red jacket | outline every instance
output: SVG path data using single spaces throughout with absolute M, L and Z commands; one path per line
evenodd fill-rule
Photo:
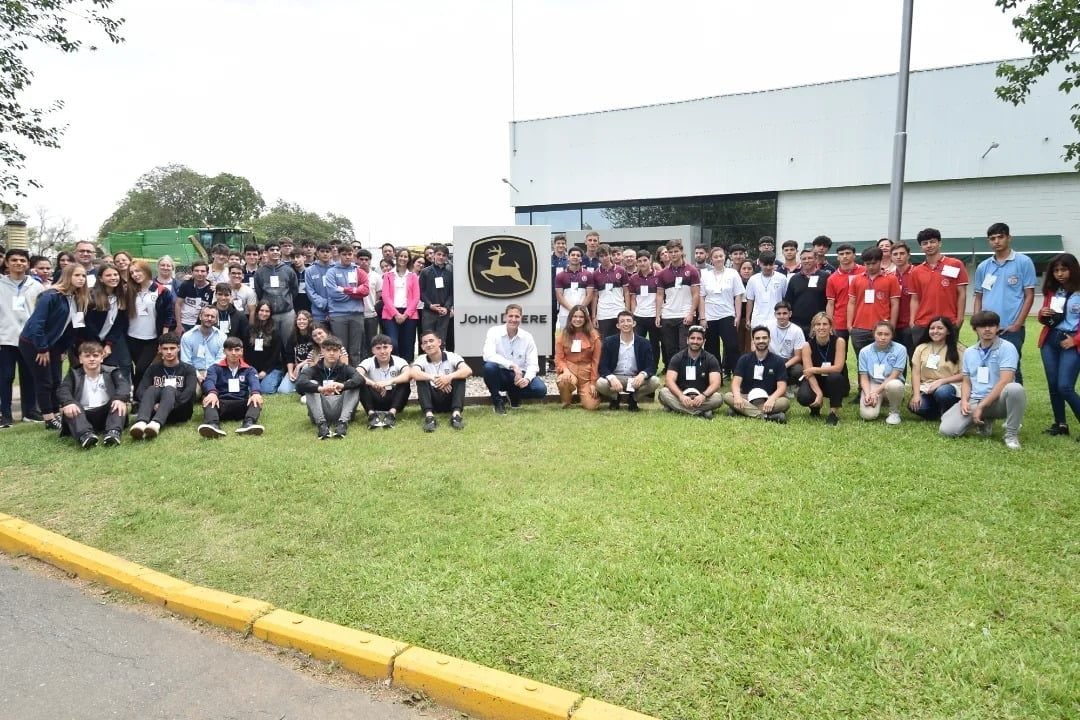
M 1044 325 L 1042 328 L 1038 341 L 1038 347 L 1041 348 L 1045 342 L 1051 329 Z M 1074 348 L 1072 348 L 1080 353 L 1080 327 L 1073 336 Z M 1045 308 L 1049 307 L 1053 294 L 1044 294 L 1044 300 L 1041 307 Z

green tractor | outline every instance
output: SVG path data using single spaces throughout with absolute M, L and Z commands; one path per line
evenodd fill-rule
M 241 251 L 246 244 L 255 244 L 253 231 L 234 228 L 172 228 L 108 233 L 104 241 L 105 249 L 111 254 L 122 250 L 130 253 L 134 258 L 148 261 L 156 268 L 157 259 L 166 255 L 172 257 L 178 271 L 189 268 L 195 260 L 209 260 L 209 250 L 216 244 L 224 244 L 232 250 Z

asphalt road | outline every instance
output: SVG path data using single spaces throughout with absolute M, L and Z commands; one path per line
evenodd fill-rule
M 242 648 L 243 641 L 225 642 L 187 623 L 144 608 L 129 607 L 87 592 L 71 582 L 44 574 L 23 561 L 0 555 L 0 720 L 197 718 L 279 720 L 315 719 L 320 720 L 412 720 L 442 716 L 445 711 L 433 708 L 431 713 L 405 706 L 391 697 L 376 699 L 363 687 L 333 687 L 264 653 Z

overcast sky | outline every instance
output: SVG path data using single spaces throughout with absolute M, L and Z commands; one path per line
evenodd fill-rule
M 247 177 L 270 204 L 280 197 L 319 212 L 333 211 L 352 218 L 360 241 L 415 244 L 450 239 L 452 225 L 513 224 L 507 185 L 509 121 L 892 73 L 898 68 L 902 0 L 763 0 L 735 3 L 728 0 L 514 0 L 511 62 L 511 0 L 306 0 L 116 0 L 115 14 L 126 18 L 124 44 L 74 56 L 36 53 L 33 96 L 39 103 L 61 98 L 67 103 L 58 116 L 69 128 L 60 151 L 31 151 L 30 174 L 44 184 L 20 205 L 31 216 L 39 208 L 74 221 L 78 236 L 93 236 L 141 173 L 167 163 L 182 163 L 205 175 L 228 172 Z M 992 0 L 924 0 L 915 4 L 912 67 L 919 69 L 1026 56 L 1028 52 Z

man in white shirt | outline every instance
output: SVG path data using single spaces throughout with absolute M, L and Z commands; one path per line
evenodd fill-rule
M 765 326 L 772 320 L 775 306 L 784 299 L 787 285 L 787 277 L 775 271 L 775 255 L 770 252 L 763 252 L 759 257 L 760 272 L 752 276 L 746 286 L 747 313 L 749 317 L 749 323 L 750 327 Z
M 520 329 L 523 311 L 521 305 L 509 304 L 504 313 L 505 324 L 491 328 L 487 333 L 483 347 L 484 379 L 492 398 L 493 409 L 496 414 L 506 414 L 506 400 L 509 399 L 511 409 L 520 408 L 522 398 L 547 396 L 547 386 L 539 376 L 538 351 L 532 335 L 527 331 Z
M 423 432 L 434 432 L 437 425 L 434 412 L 451 412 L 451 428 L 461 431 L 464 427 L 462 413 L 465 396 L 465 381 L 473 371 L 459 354 L 443 350 L 441 337 L 433 330 L 429 330 L 421 334 L 420 343 L 421 353 L 414 362 L 410 371 L 411 376 L 416 382 L 418 398 L 424 417 Z
M 802 357 L 801 349 L 806 343 L 805 335 L 800 327 L 791 322 L 792 310 L 791 305 L 784 300 L 776 304 L 774 311 L 774 317 L 767 326 L 770 331 L 769 351 L 783 359 L 787 370 L 787 381 L 790 388 L 794 388 L 803 374 Z
M 403 410 L 408 400 L 410 385 L 410 371 L 408 362 L 402 358 L 392 354 L 393 345 L 390 337 L 384 334 L 376 334 L 370 344 L 371 356 L 362 360 L 357 369 L 365 382 L 360 391 L 360 401 L 368 417 L 368 428 L 372 430 L 380 427 L 390 429 L 395 428 L 397 415 Z

